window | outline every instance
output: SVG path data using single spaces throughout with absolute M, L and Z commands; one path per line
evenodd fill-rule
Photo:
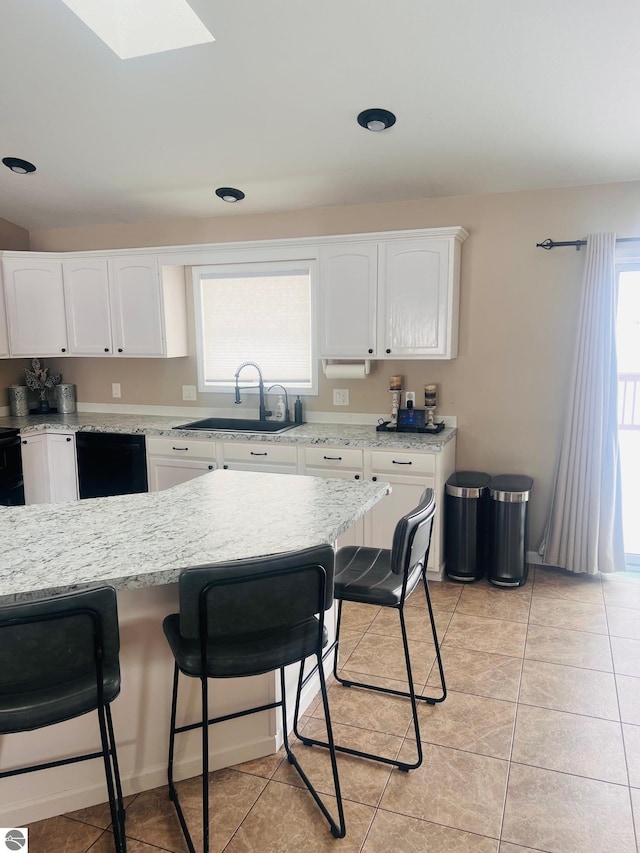
M 640 505 L 637 490 L 640 474 L 640 259 L 631 257 L 638 246 L 617 246 L 618 297 L 618 311 L 616 333 L 618 368 L 618 433 L 620 460 L 624 546 L 627 568 L 640 570 L 640 529 L 637 522 Z
M 201 267 L 194 270 L 195 313 L 197 337 L 198 382 L 200 391 L 229 391 L 234 387 L 236 370 L 245 361 L 253 361 L 261 367 L 265 384 L 280 383 L 295 393 L 317 394 L 317 366 L 313 330 L 313 282 L 315 271 L 313 261 L 287 261 L 283 262 Z M 256 379 L 248 373 L 241 377 L 241 382 Z

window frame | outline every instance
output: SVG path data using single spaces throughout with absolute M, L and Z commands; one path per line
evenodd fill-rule
M 302 387 L 290 383 L 285 386 L 290 394 L 305 396 L 318 396 L 318 385 L 317 313 L 318 295 L 318 264 L 316 256 L 310 256 L 308 251 L 303 254 L 294 250 L 290 252 L 277 250 L 272 253 L 264 250 L 255 252 L 244 252 L 235 257 L 233 252 L 221 263 L 192 266 L 192 286 L 194 314 L 197 379 L 198 391 L 202 393 L 232 393 L 235 386 L 234 381 L 213 383 L 204 381 L 204 333 L 202 312 L 201 285 L 207 274 L 237 276 L 284 272 L 303 269 L 308 270 L 310 290 L 310 387 Z M 258 394 L 258 389 L 242 387 L 242 394 Z M 247 354 L 246 360 L 251 360 L 251 354 Z

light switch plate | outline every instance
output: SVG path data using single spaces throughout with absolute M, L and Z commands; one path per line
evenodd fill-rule
M 333 405 L 349 405 L 349 389 L 333 389 Z
M 120 383 L 112 383 L 112 397 L 115 398 L 121 398 L 121 387 Z
M 182 385 L 182 397 L 183 401 L 196 401 L 196 386 L 190 385 Z

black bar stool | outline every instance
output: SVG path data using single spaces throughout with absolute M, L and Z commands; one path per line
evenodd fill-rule
M 351 546 L 340 549 L 336 556 L 334 595 L 339 602 L 334 673 L 336 680 L 345 687 L 357 687 L 410 699 L 413 723 L 417 746 L 417 757 L 414 764 L 373 754 L 336 744 L 335 750 L 393 765 L 404 771 L 419 767 L 423 758 L 417 710 L 417 699 L 430 704 L 441 702 L 446 698 L 446 684 L 426 575 L 433 520 L 436 507 L 433 490 L 426 488 L 417 507 L 400 519 L 395 529 L 391 550 Z M 400 691 L 371 684 L 344 679 L 338 675 L 339 636 L 343 601 L 347 601 L 396 609 L 399 614 L 408 686 L 408 691 Z M 435 698 L 415 693 L 404 614 L 405 600 L 417 586 L 421 579 L 423 583 L 440 676 L 441 694 Z M 328 746 L 327 742 L 311 739 L 295 730 L 296 736 L 306 745 Z
M 126 853 L 125 817 L 110 704 L 120 693 L 119 638 L 116 593 L 110 586 L 97 589 L 4 607 L 0 608 L 0 735 L 30 731 L 65 721 L 97 710 L 102 749 L 95 752 L 0 772 L 3 778 L 98 758 L 103 758 L 116 853 Z
M 209 748 L 208 725 L 278 707 L 282 709 L 284 744 L 288 760 L 295 768 L 328 822 L 335 838 L 345 837 L 345 825 L 322 661 L 322 649 L 328 642 L 323 613 L 333 604 L 334 551 L 328 545 L 301 551 L 253 559 L 191 568 L 183 571 L 179 580 L 180 612 L 164 619 L 164 631 L 175 659 L 168 767 L 169 794 L 174 804 L 190 853 L 195 851 L 173 778 L 174 743 L 176 734 L 202 728 L 202 751 L 203 853 L 209 852 L 209 810 L 208 787 Z M 297 725 L 305 657 L 315 656 L 320 681 L 338 812 L 338 823 L 334 820 L 291 751 L 288 741 L 284 667 L 292 663 L 300 662 L 294 717 Z M 207 685 L 208 678 L 221 679 L 258 675 L 279 669 L 281 698 L 276 702 L 209 719 Z M 191 724 L 176 727 L 179 672 L 201 681 L 201 720 Z

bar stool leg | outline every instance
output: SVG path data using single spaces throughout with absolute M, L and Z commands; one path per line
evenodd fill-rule
M 423 567 L 422 577 L 429 615 L 439 672 L 441 688 L 441 694 L 438 698 L 422 696 L 417 698 L 426 700 L 428 704 L 434 704 L 443 702 L 446 698 L 447 692 L 445 677 L 441 654 L 440 645 L 438 640 L 435 619 L 433 611 L 432 604 L 428 588 L 428 584 L 426 574 L 426 568 Z
M 177 664 L 174 664 L 174 675 L 172 693 L 172 699 L 170 723 L 169 751 L 168 762 L 168 776 L 169 798 L 174 804 L 187 846 L 189 853 L 196 853 L 179 800 L 173 777 L 174 750 L 175 742 L 178 688 L 179 672 Z
M 332 768 L 332 772 L 338 812 L 338 824 L 334 820 L 290 748 L 288 740 L 285 692 L 284 669 L 280 669 L 283 724 L 283 740 L 289 763 L 293 765 L 330 825 L 331 831 L 335 838 L 344 838 L 346 834 L 346 827 L 337 766 L 336 749 L 334 742 L 321 651 L 316 656 L 316 666 L 319 676 L 328 741 L 327 746 L 329 750 Z M 304 661 L 302 661 L 300 667 L 294 714 L 294 734 L 304 743 L 304 738 L 298 733 L 298 722 L 300 699 L 303 681 Z

